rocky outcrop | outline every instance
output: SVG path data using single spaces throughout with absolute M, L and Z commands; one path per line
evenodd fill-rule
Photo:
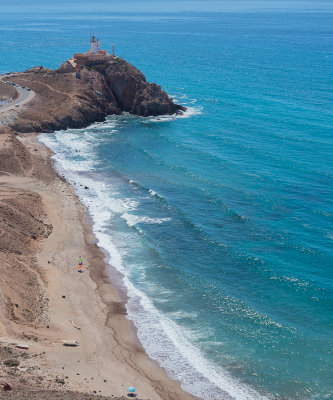
M 18 117 L 11 121 L 8 126 L 18 132 L 47 132 L 61 129 L 74 128 L 81 128 L 98 121 L 103 121 L 107 115 L 118 114 L 125 112 L 144 117 L 163 115 L 170 115 L 183 112 L 185 108 L 174 103 L 172 99 L 157 84 L 147 82 L 145 76 L 132 65 L 119 58 L 114 58 L 109 61 L 101 64 L 86 66 L 81 69 L 81 78 L 77 80 L 75 71 L 68 71 L 64 65 L 57 70 L 53 70 L 40 67 L 31 68 L 25 72 L 11 77 L 10 80 L 21 86 L 28 87 L 36 93 L 35 99 L 31 101 L 18 113 Z
M 107 63 L 93 68 L 104 75 L 106 84 L 113 94 L 118 106 L 122 111 L 126 111 L 136 115 L 145 116 L 154 116 L 166 114 L 171 115 L 185 110 L 185 108 L 174 103 L 165 92 L 157 84 L 147 82 L 144 75 L 132 65 L 119 57 Z

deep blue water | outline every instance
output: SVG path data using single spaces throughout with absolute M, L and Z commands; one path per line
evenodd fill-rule
M 139 337 L 150 355 L 183 383 L 183 387 L 208 399 L 258 399 L 262 397 L 277 399 L 333 399 L 332 324 L 333 200 L 332 128 L 333 124 L 333 8 L 327 3 L 293 2 L 294 7 L 266 10 L 256 7 L 250 12 L 244 8 L 225 13 L 222 8 L 189 13 L 191 2 L 180 2 L 184 8 L 158 13 L 113 11 L 111 7 L 98 3 L 94 12 L 88 5 L 75 8 L 64 5 L 48 10 L 35 7 L 18 13 L 0 5 L 1 57 L 0 72 L 24 69 L 36 64 L 55 68 L 74 52 L 87 50 L 90 25 L 101 40 L 103 49 L 117 43 L 116 52 L 144 72 L 148 80 L 157 82 L 180 103 L 188 106 L 189 110 L 183 118 L 140 118 L 129 116 L 109 117 L 107 121 L 82 130 L 71 130 L 43 136 L 42 140 L 56 152 L 57 166 L 75 186 L 82 200 L 90 210 L 99 244 L 108 251 L 110 264 L 124 274 L 124 283 L 130 296 L 128 307 L 129 316 L 138 327 Z M 81 190 L 79 184 L 87 185 L 91 190 Z

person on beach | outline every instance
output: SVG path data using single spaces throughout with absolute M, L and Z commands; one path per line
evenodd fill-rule
M 78 261 L 79 261 L 78 264 L 78 272 L 81 272 L 79 273 L 83 272 L 81 268 L 83 267 L 83 259 L 80 257 Z

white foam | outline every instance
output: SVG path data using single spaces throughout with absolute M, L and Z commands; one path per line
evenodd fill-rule
M 129 295 L 130 299 L 127 305 L 128 316 L 135 324 L 138 329 L 138 335 L 140 340 L 143 344 L 149 356 L 158 361 L 167 371 L 171 376 L 181 381 L 183 389 L 207 400 L 237 399 L 238 400 L 262 400 L 267 398 L 242 383 L 238 382 L 227 373 L 220 368 L 207 361 L 197 348 L 193 346 L 190 340 L 192 333 L 180 328 L 176 323 L 165 315 L 158 312 L 149 299 L 143 292 L 134 287 L 126 277 L 125 282 Z
M 98 128 L 99 132 L 101 130 L 107 130 L 113 132 L 113 129 L 116 128 L 117 124 L 118 123 L 114 120 L 108 120 L 106 121 L 98 124 L 94 124 L 95 129 L 96 128 Z
M 189 106 L 185 111 L 178 114 L 166 115 L 164 115 L 156 117 L 147 117 L 143 119 L 143 122 L 146 123 L 155 122 L 153 123 L 163 122 L 167 122 L 172 121 L 178 119 L 182 119 L 189 118 L 193 116 L 198 115 L 202 113 L 202 107 L 191 107 Z
M 181 381 L 184 390 L 208 400 L 237 399 L 244 400 L 265 399 L 262 396 L 231 378 L 227 373 L 208 362 L 200 352 L 190 342 L 191 332 L 183 332 L 173 320 L 158 312 L 149 299 L 144 293 L 135 288 L 129 279 L 129 272 L 123 263 L 121 254 L 108 233 L 103 231 L 109 217 L 100 209 L 101 204 L 94 199 L 93 208 L 89 207 L 94 220 L 94 232 L 100 246 L 106 250 L 109 256 L 109 263 L 124 275 L 124 282 L 130 299 L 127 305 L 128 316 L 134 323 L 138 329 L 138 335 L 149 356 L 159 362 L 161 366 L 165 368 L 170 375 Z M 140 222 L 149 223 L 161 223 L 169 219 L 157 219 L 142 217 L 127 212 L 121 215 L 130 227 Z M 120 207 L 112 205 L 112 209 L 119 211 L 135 204 L 127 198 Z M 195 313 L 177 316 L 179 318 L 184 317 L 195 318 Z M 160 292 L 162 298 L 163 293 L 159 287 L 155 289 Z
M 134 226 L 139 223 L 156 224 L 162 224 L 163 222 L 170 221 L 170 218 L 152 218 L 144 216 L 140 216 L 128 213 L 124 213 L 121 217 L 121 218 L 125 219 L 128 226 L 130 227 Z
M 162 199 L 164 198 L 155 191 L 151 189 L 150 188 L 149 193 L 154 197 L 156 197 L 160 199 Z

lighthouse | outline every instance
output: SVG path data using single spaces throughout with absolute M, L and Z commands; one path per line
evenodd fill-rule
M 98 54 L 99 50 L 99 40 L 93 35 L 92 34 L 90 42 L 91 44 L 91 54 Z
M 107 50 L 100 50 L 100 42 L 93 34 L 90 38 L 90 48 L 87 53 L 74 53 L 74 56 L 63 64 L 63 69 L 67 71 L 71 69 L 71 70 L 76 71 L 76 76 L 79 80 L 81 77 L 81 69 L 87 66 L 91 66 L 101 64 L 106 62 L 110 60 L 114 57 L 114 46 L 113 49 L 113 55 L 108 54 Z

